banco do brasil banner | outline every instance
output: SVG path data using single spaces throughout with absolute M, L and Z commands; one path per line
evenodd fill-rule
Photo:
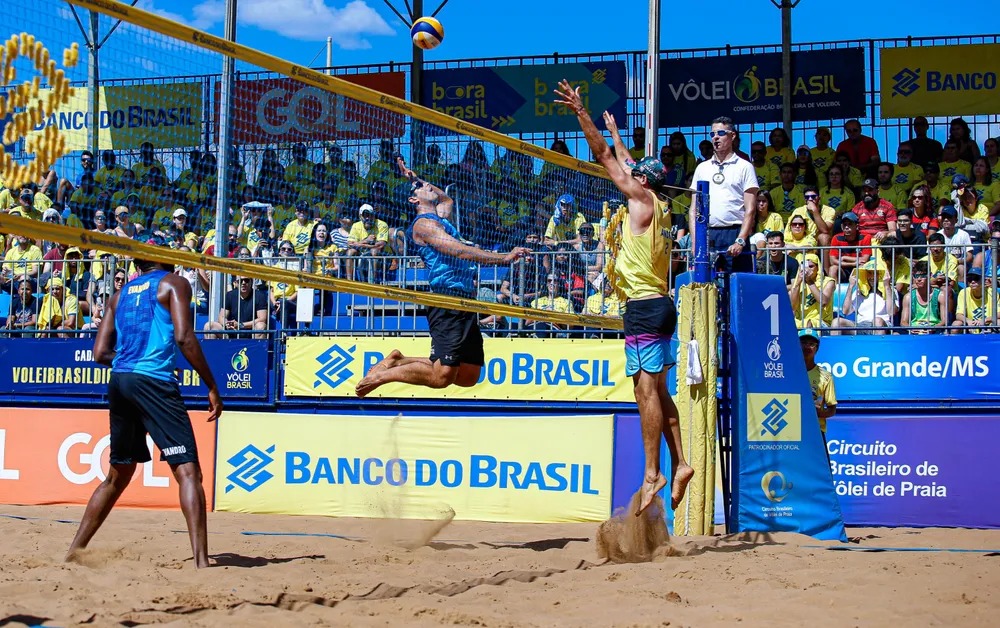
M 20 398 L 50 395 L 98 397 L 106 395 L 111 369 L 94 362 L 92 353 L 93 343 L 92 338 L 58 339 L 8 338 L 0 341 L 0 394 L 16 395 Z M 269 395 L 267 341 L 246 339 L 237 341 L 225 340 L 205 341 L 201 343 L 207 361 L 217 381 L 221 393 L 225 398 L 264 399 Z M 197 372 L 178 354 L 178 362 L 180 391 L 185 398 L 205 399 L 207 390 Z
M 98 117 L 99 143 L 102 148 L 121 150 L 138 149 L 143 142 L 151 142 L 155 148 L 169 148 L 197 146 L 203 142 L 203 105 L 202 86 L 200 82 L 100 87 L 99 91 L 100 109 Z M 77 88 L 68 102 L 38 125 L 29 135 L 39 134 L 48 126 L 56 126 L 66 139 L 67 150 L 76 151 L 88 149 L 87 134 L 94 121 L 88 113 L 88 97 L 86 88 Z M 49 91 L 43 88 L 39 92 L 40 98 L 45 99 Z
M 216 510 L 227 511 L 313 515 L 441 519 L 453 513 L 458 519 L 519 522 L 600 521 L 610 516 L 613 425 L 611 416 L 494 417 L 352 416 L 279 414 L 226 412 L 219 422 Z
M 660 126 L 704 126 L 717 116 L 729 116 L 738 124 L 782 121 L 781 53 L 760 54 L 660 60 Z M 793 89 L 792 93 L 792 120 L 799 121 L 861 117 L 865 112 L 865 75 L 863 50 L 859 48 L 792 52 Z
M 997 402 L 1000 398 L 1000 338 L 994 335 L 975 335 L 947 336 L 943 335 L 910 336 L 823 337 L 816 360 L 833 374 L 838 402 L 921 402 L 925 405 L 937 405 L 950 401 L 973 402 Z
M 539 401 L 634 402 L 631 382 L 624 374 L 624 353 L 621 341 L 607 340 L 559 340 L 485 338 L 484 343 L 486 361 L 478 385 L 468 388 L 452 387 L 442 391 L 402 384 L 386 384 L 368 397 L 438 399 L 466 399 Z M 288 397 L 354 397 L 356 384 L 394 348 L 408 356 L 428 356 L 430 352 L 430 337 L 377 338 L 373 337 L 288 337 L 284 378 L 284 394 Z
M 883 117 L 947 116 L 997 113 L 1000 94 L 998 79 L 1000 72 L 1000 44 L 881 48 L 880 53 L 881 108 Z
M 602 114 L 606 109 L 620 121 L 625 119 L 627 94 L 625 62 L 616 61 L 543 65 L 424 70 L 422 104 L 467 122 L 505 133 L 564 132 L 579 130 L 576 114 L 562 105 L 554 104 L 554 89 L 560 80 L 565 79 L 580 90 L 584 105 L 600 128 L 603 128 Z M 428 125 L 428 134 L 451 134 L 449 129 Z

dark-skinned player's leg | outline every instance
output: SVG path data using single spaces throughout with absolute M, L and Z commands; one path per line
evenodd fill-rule
M 111 464 L 107 477 L 95 490 L 88 503 L 78 530 L 67 553 L 66 560 L 71 562 L 79 550 L 86 548 L 93 537 L 106 519 L 119 498 L 129 484 L 136 469 L 136 463 L 129 464 Z
M 200 465 L 196 462 L 189 462 L 170 467 L 178 483 L 181 509 L 186 521 L 194 559 L 195 566 L 199 568 L 209 567 L 207 543 L 206 499 L 203 487 Z

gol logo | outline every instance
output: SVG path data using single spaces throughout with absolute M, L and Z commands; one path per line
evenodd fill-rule
M 77 485 L 84 485 L 96 481 L 104 481 L 108 475 L 105 470 L 106 462 L 102 462 L 110 445 L 110 435 L 106 435 L 95 443 L 89 450 L 85 447 L 81 451 L 80 446 L 90 446 L 93 436 L 83 431 L 72 434 L 63 441 L 58 451 L 57 462 L 60 472 L 67 481 Z M 143 485 L 148 487 L 165 488 L 170 484 L 169 477 L 155 476 L 152 462 L 143 463 Z M 153 445 L 151 438 L 147 435 L 146 440 L 148 448 L 152 451 Z

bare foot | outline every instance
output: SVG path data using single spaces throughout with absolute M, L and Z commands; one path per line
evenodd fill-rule
M 64 562 L 71 563 L 79 563 L 80 553 L 79 549 L 71 548 L 67 553 L 64 559 Z
M 379 377 L 379 373 L 375 371 L 375 366 L 356 386 L 355 394 L 360 398 L 362 398 L 376 389 L 382 384 Z
M 674 470 L 671 494 L 671 499 L 672 509 L 676 510 L 683 498 L 688 484 L 694 476 L 694 472 L 693 468 L 686 464 L 681 464 Z
M 651 505 L 657 493 L 665 487 L 668 482 L 661 472 L 653 480 L 647 476 L 643 483 L 641 490 L 641 498 L 635 516 L 639 516 L 643 511 Z
M 394 349 L 383 359 L 369 370 L 369 374 L 377 371 L 391 368 L 395 366 L 397 362 L 405 356 L 398 350 Z

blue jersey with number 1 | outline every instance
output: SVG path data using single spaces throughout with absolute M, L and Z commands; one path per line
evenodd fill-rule
M 115 313 L 116 353 L 112 363 L 112 372 L 136 373 L 165 381 L 176 381 L 176 344 L 174 338 L 174 328 L 169 310 L 158 301 L 157 295 L 160 282 L 168 273 L 162 269 L 145 273 L 125 285 L 121 290 Z

